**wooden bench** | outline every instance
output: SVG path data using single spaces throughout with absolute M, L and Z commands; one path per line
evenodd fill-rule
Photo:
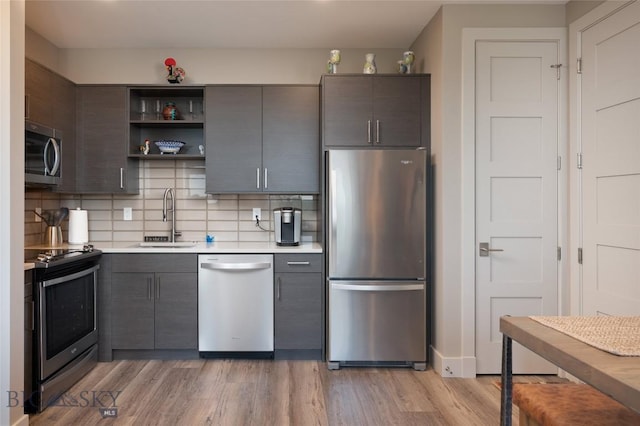
M 513 403 L 519 407 L 520 414 L 519 418 L 520 426 L 585 426 L 589 425 L 598 426 L 620 426 L 627 425 L 640 426 L 640 414 L 626 407 L 588 385 L 571 383 L 551 384 L 530 384 L 514 383 L 513 388 Z

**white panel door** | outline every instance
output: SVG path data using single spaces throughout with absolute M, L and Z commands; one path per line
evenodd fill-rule
M 559 99 L 557 70 L 551 66 L 558 63 L 559 47 L 554 41 L 478 41 L 476 45 L 476 331 L 476 369 L 478 374 L 500 373 L 502 335 L 499 331 L 499 316 L 556 315 L 558 307 L 557 247 L 558 111 Z M 555 373 L 558 369 L 519 345 L 514 345 L 513 370 L 517 373 Z M 488 243 L 489 251 L 480 250 L 479 243 Z
M 581 123 L 583 166 L 583 255 L 582 312 L 586 315 L 640 315 L 640 48 L 640 5 L 637 1 L 600 22 L 582 33 L 582 110 Z

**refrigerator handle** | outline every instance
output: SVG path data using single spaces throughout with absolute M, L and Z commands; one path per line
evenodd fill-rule
M 425 289 L 424 284 L 415 284 L 393 285 L 366 285 L 350 284 L 332 283 L 331 286 L 334 289 L 339 290 L 362 291 L 407 291 L 418 290 L 420 291 Z
M 337 240 L 337 204 L 334 198 L 336 196 L 337 184 L 337 174 L 336 170 L 330 169 L 329 176 L 329 195 L 328 199 L 329 207 L 329 222 L 328 224 L 329 228 L 328 237 L 329 259 L 331 265 L 335 265 L 337 261 L 336 250 L 332 243 Z

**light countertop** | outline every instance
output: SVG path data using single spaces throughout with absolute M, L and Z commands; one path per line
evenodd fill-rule
M 93 243 L 94 247 L 100 250 L 104 253 L 277 253 L 322 253 L 322 247 L 320 243 L 316 242 L 304 242 L 297 246 L 279 246 L 274 242 L 254 242 L 223 241 L 214 243 L 198 242 L 192 247 L 140 247 L 138 242 L 99 242 Z

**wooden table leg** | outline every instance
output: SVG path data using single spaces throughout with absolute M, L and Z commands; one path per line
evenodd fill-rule
M 500 422 L 501 426 L 512 426 L 512 359 L 512 339 L 506 335 L 503 335 L 502 360 L 501 383 L 501 414 Z

